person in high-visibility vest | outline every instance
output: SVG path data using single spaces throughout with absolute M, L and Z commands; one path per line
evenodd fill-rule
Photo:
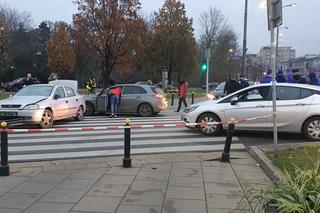
M 96 81 L 92 76 L 90 80 L 88 84 L 87 82 L 86 89 L 88 90 L 89 94 L 94 94 L 95 92 L 96 86 L 97 88 Z

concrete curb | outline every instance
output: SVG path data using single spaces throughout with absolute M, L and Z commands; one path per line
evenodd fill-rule
M 274 145 L 266 145 L 262 146 L 253 146 L 248 148 L 248 151 L 250 155 L 254 158 L 263 170 L 269 177 L 274 183 L 278 183 L 279 181 L 283 179 L 283 174 L 281 170 L 277 167 L 273 165 L 272 161 L 266 156 L 265 152 L 269 152 L 268 151 L 272 152 L 274 149 Z M 301 147 L 308 146 L 320 145 L 320 142 L 306 142 L 302 143 L 297 143 L 279 144 L 278 146 L 278 150 L 280 150 L 292 148 L 297 148 Z
M 267 175 L 274 183 L 278 183 L 283 177 L 281 170 L 272 164 L 271 160 L 266 156 L 263 150 L 257 146 L 251 146 L 253 147 L 249 147 L 248 151 L 251 156 L 255 159 L 262 169 Z

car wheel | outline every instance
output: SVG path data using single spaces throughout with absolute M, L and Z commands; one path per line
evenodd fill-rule
M 138 108 L 138 114 L 143 117 L 149 117 L 153 115 L 154 113 L 151 105 L 149 104 L 141 104 Z
M 86 110 L 85 115 L 94 115 L 95 111 L 93 104 L 92 104 L 88 102 L 86 102 Z
M 75 119 L 75 120 L 80 121 L 83 119 L 84 115 L 84 110 L 82 106 L 81 105 L 78 109 Z
M 304 123 L 302 130 L 302 134 L 307 138 L 310 140 L 315 141 L 319 141 L 320 139 L 320 118 L 318 115 L 317 117 L 313 117 L 306 120 Z
M 54 119 L 53 118 L 53 114 L 50 110 L 46 109 L 47 110 L 44 110 L 40 123 L 41 128 L 48 128 L 52 127 Z
M 211 125 L 209 126 L 198 126 L 198 129 L 205 135 L 216 135 L 221 132 L 222 127 L 220 126 L 222 125 Z M 201 115 L 200 116 L 197 120 L 198 123 L 205 122 L 203 123 L 212 122 L 219 122 L 220 120 L 216 115 L 209 113 L 205 113 Z

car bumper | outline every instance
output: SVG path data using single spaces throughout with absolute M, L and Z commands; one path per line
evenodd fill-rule
M 157 101 L 157 102 L 154 106 L 154 112 L 158 112 L 167 110 L 168 108 L 168 101 L 166 100 L 162 100 L 164 101 Z
M 23 122 L 28 123 L 40 123 L 43 113 L 44 110 L 0 110 L 0 119 L 2 120 L 6 120 L 10 121 L 10 119 L 21 119 Z
M 194 113 L 182 113 L 181 116 L 181 120 L 186 123 L 196 123 L 197 119 L 197 115 Z

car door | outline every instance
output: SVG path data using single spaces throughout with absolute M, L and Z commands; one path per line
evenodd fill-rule
M 68 104 L 68 111 L 69 109 L 68 113 L 70 114 L 67 114 L 71 117 L 75 115 L 76 115 L 77 111 L 79 107 L 79 100 L 76 94 L 76 93 L 73 88 L 66 86 L 64 86 L 67 98 Z
M 314 91 L 306 89 L 293 86 L 277 86 L 277 102 L 276 106 L 277 116 L 277 125 L 279 128 L 279 130 L 289 130 L 300 125 L 298 124 L 303 121 L 312 103 L 314 96 L 313 97 Z M 272 114 L 273 110 L 272 106 L 268 108 L 269 113 Z M 269 118 L 269 122 L 273 127 L 273 122 L 272 118 Z
M 234 117 L 237 120 L 241 120 L 249 118 L 253 118 L 262 116 L 266 116 L 268 113 L 267 106 L 271 104 L 271 97 L 270 99 L 271 87 L 269 86 L 264 86 L 260 87 L 249 88 L 243 91 L 239 92 L 225 100 L 225 111 L 224 109 L 225 120 L 229 120 Z M 267 118 L 260 118 L 262 119 L 257 119 L 241 122 L 235 125 L 237 129 L 261 130 L 269 127 L 268 121 L 269 122 Z M 238 101 L 232 103 L 232 98 L 236 97 Z
M 53 109 L 53 114 L 55 119 L 59 119 L 64 118 L 68 115 L 69 112 L 68 107 L 69 109 L 68 102 L 63 86 L 58 86 L 54 92 L 52 103 Z
M 127 85 L 123 87 L 123 93 L 122 91 L 121 101 L 119 107 L 119 112 L 132 112 L 136 113 L 139 105 L 144 102 L 145 99 L 146 101 L 147 92 L 145 89 L 140 86 Z
M 106 88 L 97 96 L 96 105 L 96 111 L 101 112 L 110 111 L 110 109 L 107 109 L 109 98 L 108 100 L 109 90 L 111 88 Z

